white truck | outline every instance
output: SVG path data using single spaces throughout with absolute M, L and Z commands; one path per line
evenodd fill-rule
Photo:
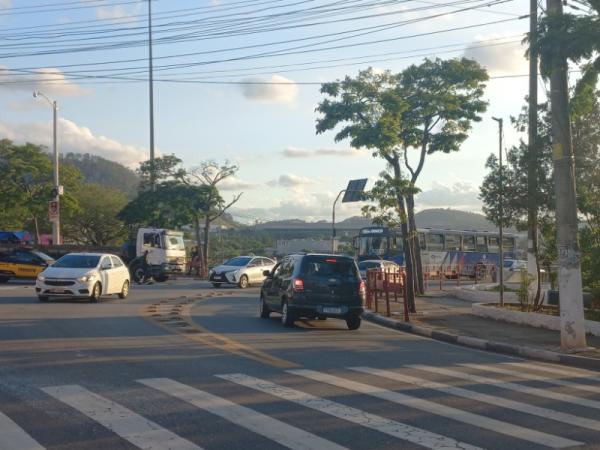
M 130 262 L 129 267 L 132 279 L 137 282 L 143 279 L 146 270 L 151 274 L 155 281 L 159 282 L 163 282 L 167 280 L 172 273 L 184 273 L 186 269 L 186 252 L 182 232 L 158 228 L 138 228 L 135 249 L 135 258 Z M 144 262 L 145 257 L 148 265 L 146 269 Z

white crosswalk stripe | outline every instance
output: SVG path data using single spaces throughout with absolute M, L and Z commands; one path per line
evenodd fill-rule
M 465 398 L 521 412 L 596 431 L 600 431 L 600 421 L 590 419 L 554 410 L 496 396 L 485 394 L 446 384 L 426 380 L 386 370 L 381 370 L 364 367 L 354 367 L 350 369 L 357 371 L 413 385 L 421 388 L 430 389 Z
M 600 376 L 597 376 L 598 372 L 592 372 L 581 369 L 577 369 L 571 368 L 567 369 L 554 366 L 549 366 L 541 364 L 535 364 L 520 362 L 518 363 L 512 362 L 510 363 L 503 363 L 502 366 L 506 366 L 518 368 L 522 368 L 540 371 L 571 378 L 584 378 L 588 380 L 600 383 Z
M 593 386 L 561 379 L 549 378 L 544 376 L 527 373 L 517 370 L 511 369 L 507 367 L 473 364 L 461 364 L 462 366 L 474 368 L 475 369 L 488 371 L 526 379 L 534 381 L 542 381 L 546 383 L 590 392 L 600 394 L 600 386 Z M 535 365 L 528 365 L 533 369 Z
M 441 404 L 396 392 L 334 376 L 310 370 L 300 370 L 289 370 L 288 372 L 314 380 L 375 397 L 384 400 L 405 406 L 417 409 L 433 414 L 472 425 L 495 432 L 553 448 L 561 448 L 578 445 L 583 443 L 510 424 L 505 422 L 479 415 Z
M 175 397 L 256 433 L 264 436 L 288 448 L 298 450 L 347 450 L 346 448 L 308 432 L 304 431 L 268 416 L 209 393 L 166 378 L 138 380 L 140 383 Z
M 12 420 L 7 416 L 0 412 L 0 450 L 44 450 L 44 448 Z
M 41 388 L 44 392 L 79 411 L 107 428 L 139 448 L 146 450 L 202 450 L 202 448 L 187 440 L 182 438 L 157 424 L 118 404 L 91 392 L 78 385 L 67 385 Z
M 569 403 L 596 409 L 600 409 L 600 402 L 593 400 L 570 395 L 553 391 L 536 388 L 531 387 L 512 382 L 498 380 L 449 369 L 439 367 L 419 365 L 409 365 L 408 367 L 428 372 L 449 376 L 466 380 L 481 384 L 492 385 L 503 389 L 510 390 L 558 401 Z
M 476 450 L 478 447 L 457 441 L 451 438 L 359 410 L 354 408 L 293 389 L 243 374 L 228 374 L 226 375 L 217 375 L 218 377 L 241 385 L 303 406 L 395 437 L 432 449 Z

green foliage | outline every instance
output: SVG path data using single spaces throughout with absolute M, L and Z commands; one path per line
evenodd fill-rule
M 117 189 L 124 193 L 128 199 L 134 198 L 137 192 L 139 181 L 139 177 L 135 172 L 120 164 L 95 155 L 75 153 L 68 153 L 61 157 L 61 164 L 74 166 L 82 173 L 84 182 L 88 184 L 96 184 L 113 189 Z
M 367 193 L 367 198 L 375 204 L 363 206 L 362 211 L 364 216 L 372 219 L 373 223 L 380 225 L 392 227 L 399 227 L 407 222 L 406 212 L 399 208 L 398 196 L 405 197 L 411 192 L 416 193 L 418 189 L 410 186 L 410 182 L 406 179 L 397 179 L 387 171 L 380 173 L 380 179 L 376 181 L 371 191 Z
M 127 202 L 125 194 L 119 190 L 95 184 L 84 184 L 75 194 L 75 198 L 78 204 L 77 210 L 64 217 L 62 222 L 64 239 L 80 244 L 97 246 L 120 245 L 127 238 L 127 230 L 122 221 L 118 220 L 117 215 Z
M 48 154 L 44 152 L 42 147 L 32 144 L 17 145 L 9 140 L 0 140 L 0 178 L 2 182 L 0 186 L 0 210 L 4 213 L 0 219 L 1 227 L 10 227 L 14 229 L 35 229 L 36 233 L 49 232 L 51 223 L 47 220 L 48 203 L 51 199 L 51 192 L 53 185 L 53 172 L 51 159 Z M 74 195 L 79 188 L 82 178 L 78 170 L 70 166 L 62 166 L 60 170 L 60 182 L 65 188 L 65 195 L 61 197 L 61 214 L 68 215 L 77 209 L 77 202 Z

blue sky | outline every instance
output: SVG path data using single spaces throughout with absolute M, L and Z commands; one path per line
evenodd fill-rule
M 156 147 L 161 154 L 175 153 L 190 167 L 208 159 L 237 161 L 240 171 L 222 189 L 226 197 L 245 192 L 234 211 L 239 220 L 299 219 L 314 220 L 330 218 L 332 201 L 349 179 L 368 177 L 371 183 L 386 166 L 366 150 L 352 150 L 346 142 L 334 143 L 333 133 L 315 135 L 316 106 L 322 98 L 318 84 L 356 73 L 368 67 L 398 71 L 427 57 L 447 58 L 467 55 L 486 65 L 492 77 L 485 92 L 490 107 L 458 154 L 429 156 L 420 182 L 419 208 L 450 207 L 473 211 L 481 210 L 477 195 L 487 156 L 497 150 L 497 125 L 490 116 L 508 117 L 519 112 L 527 91 L 527 77 L 512 77 L 528 73 L 523 47 L 519 43 L 527 27 L 528 2 L 524 0 L 405 1 L 401 0 L 156 0 L 152 3 L 154 26 Z M 50 145 L 51 119 L 49 106 L 30 94 L 37 88 L 59 102 L 61 115 L 59 141 L 62 151 L 92 152 L 133 167 L 148 156 L 148 121 L 147 48 L 144 44 L 147 1 L 129 0 L 0 0 L 0 64 L 0 137 Z M 343 204 L 337 211 L 340 218 L 359 214 L 360 204 Z M 132 42 L 132 47 L 92 50 L 86 47 Z M 507 147 L 517 142 L 519 137 L 507 125 L 505 140 Z M 234 84 L 240 82 L 268 82 L 277 84 Z M 295 54 L 263 56 L 271 52 Z M 540 96 L 544 98 L 544 86 L 540 82 Z

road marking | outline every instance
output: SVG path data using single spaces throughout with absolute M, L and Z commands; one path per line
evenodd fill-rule
M 550 399 L 554 401 L 558 401 L 575 404 L 596 409 L 600 409 L 600 402 L 557 392 L 543 389 L 535 388 L 511 382 L 496 380 L 448 369 L 430 366 L 418 365 L 409 365 L 408 367 L 424 371 L 445 375 L 470 381 L 482 384 L 497 386 L 503 389 L 511 390 Z
M 44 450 L 44 448 L 13 421 L 7 416 L 0 412 L 0 450 L 10 450 L 14 449 L 23 450 Z
M 586 378 L 593 381 L 600 383 L 600 377 L 596 376 L 599 372 L 593 372 L 582 369 L 577 369 L 569 367 L 569 369 L 560 368 L 558 367 L 539 364 L 533 364 L 521 362 L 517 363 L 503 363 L 502 366 L 507 366 L 529 368 L 529 369 L 543 371 L 560 375 L 566 376 L 572 378 Z
M 286 372 L 309 378 L 313 380 L 330 384 L 345 389 L 372 396 L 380 399 L 423 411 L 432 414 L 444 417 L 502 434 L 553 448 L 561 448 L 578 445 L 583 443 L 510 424 L 499 420 L 493 419 L 427 400 L 409 396 L 404 394 L 334 376 L 310 370 L 290 370 Z
M 300 405 L 365 427 L 410 442 L 432 449 L 481 450 L 480 448 L 447 437 L 386 418 L 365 412 L 361 410 L 266 381 L 243 374 L 216 375 L 220 378 Z
M 140 379 L 138 382 L 184 401 L 208 412 L 270 439 L 286 447 L 296 450 L 347 450 L 346 448 L 320 437 L 243 406 L 237 404 L 225 399 L 166 378 Z
M 74 408 L 136 446 L 145 450 L 202 450 L 202 448 L 187 440 L 182 438 L 151 421 L 120 405 L 91 392 L 78 385 L 67 385 L 42 388 L 43 391 L 62 402 Z
M 529 414 L 596 431 L 600 431 L 600 421 L 590 419 L 554 410 L 507 399 L 502 397 L 494 396 L 473 391 L 441 383 L 425 380 L 391 371 L 374 369 L 366 367 L 353 367 L 349 369 L 389 379 L 414 385 L 421 388 L 436 390 L 452 395 L 469 399 Z
M 550 384 L 567 387 L 579 390 L 600 394 L 600 387 L 582 384 L 566 380 L 556 379 L 547 377 L 504 368 L 495 366 L 490 366 L 478 364 L 460 364 L 461 366 L 470 367 L 475 369 L 489 371 L 535 381 L 541 381 Z M 533 365 L 529 365 L 532 369 L 537 367 Z

